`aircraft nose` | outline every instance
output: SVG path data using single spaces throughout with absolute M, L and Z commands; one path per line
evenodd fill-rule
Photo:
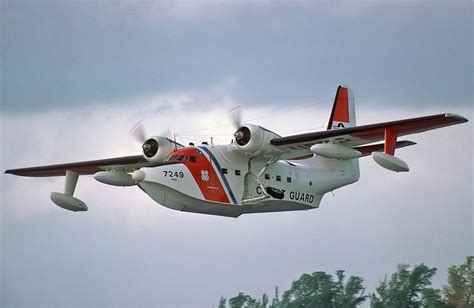
M 142 182 L 145 178 L 145 172 L 141 170 L 135 170 L 132 174 L 132 179 L 137 182 Z

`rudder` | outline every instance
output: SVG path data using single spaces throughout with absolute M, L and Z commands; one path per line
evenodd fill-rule
M 327 126 L 327 130 L 330 130 L 357 126 L 356 125 L 355 110 L 355 103 L 353 94 L 350 88 L 344 85 L 340 85 L 337 90 L 331 114 Z

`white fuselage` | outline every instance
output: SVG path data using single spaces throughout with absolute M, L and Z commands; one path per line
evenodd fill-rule
M 177 150 L 172 155 L 168 165 L 141 169 L 145 176 L 138 186 L 154 200 L 162 205 L 176 210 L 236 217 L 245 213 L 303 210 L 317 208 L 324 194 L 340 187 L 356 182 L 359 178 L 358 159 L 346 160 L 339 160 L 326 158 L 315 155 L 309 158 L 298 160 L 280 160 L 274 157 L 250 157 L 245 153 L 229 145 L 202 145 Z

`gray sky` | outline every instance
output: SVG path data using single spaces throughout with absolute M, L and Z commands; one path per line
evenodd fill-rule
M 348 2 L 236 2 L 221 4 L 214 2 L 27 2 L 1 1 L 1 170 L 17 167 L 93 159 L 138 153 L 140 147 L 127 135 L 131 126 L 141 119 L 151 134 L 170 129 L 184 142 L 205 140 L 212 136 L 223 143 L 231 139 L 232 127 L 216 127 L 230 122 L 223 116 L 231 105 L 244 105 L 244 118 L 283 134 L 317 130 L 325 126 L 337 84 L 348 83 L 355 93 L 359 124 L 452 111 L 468 117 L 470 123 L 405 138 L 420 143 L 398 153 L 411 167 L 409 174 L 395 174 L 378 167 L 370 157 L 361 161 L 361 181 L 325 197 L 319 209 L 306 212 L 249 215 L 234 219 L 176 212 L 154 203 L 136 188 L 117 188 L 100 184 L 91 177 L 81 177 L 75 195 L 90 205 L 87 213 L 72 213 L 56 207 L 49 199 L 50 191 L 62 191 L 63 179 L 20 178 L 4 175 L 0 177 L 1 215 L 1 305 L 62 306 L 73 304 L 93 306 L 155 305 L 165 307 L 212 307 L 221 296 L 231 297 L 242 291 L 255 295 L 272 291 L 275 284 L 285 289 L 305 271 L 346 269 L 348 273 L 364 277 L 369 290 L 399 263 L 423 263 L 440 268 L 435 283 L 443 284 L 447 266 L 460 263 L 472 252 L 472 5 L 469 1 L 437 2 Z

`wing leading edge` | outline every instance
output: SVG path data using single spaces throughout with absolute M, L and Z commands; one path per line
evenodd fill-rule
M 91 175 L 103 170 L 118 169 L 123 170 L 127 173 L 145 166 L 155 166 L 158 164 L 149 162 L 141 155 L 136 155 L 134 156 L 129 156 L 95 160 L 79 162 L 41 166 L 6 170 L 5 173 L 21 176 L 38 177 L 65 176 L 67 170 L 76 172 L 80 175 Z M 160 163 L 159 165 L 164 164 L 168 164 L 166 163 Z
M 403 136 L 422 132 L 443 127 L 464 123 L 469 120 L 459 115 L 451 113 L 446 113 L 422 117 L 386 122 L 332 130 L 308 133 L 295 135 L 272 139 L 271 144 L 279 148 L 289 154 L 290 157 L 292 153 L 299 156 L 305 153 L 310 153 L 309 148 L 314 144 L 326 142 L 337 142 L 349 147 L 356 147 L 384 140 L 386 129 L 396 130 L 398 136 Z

